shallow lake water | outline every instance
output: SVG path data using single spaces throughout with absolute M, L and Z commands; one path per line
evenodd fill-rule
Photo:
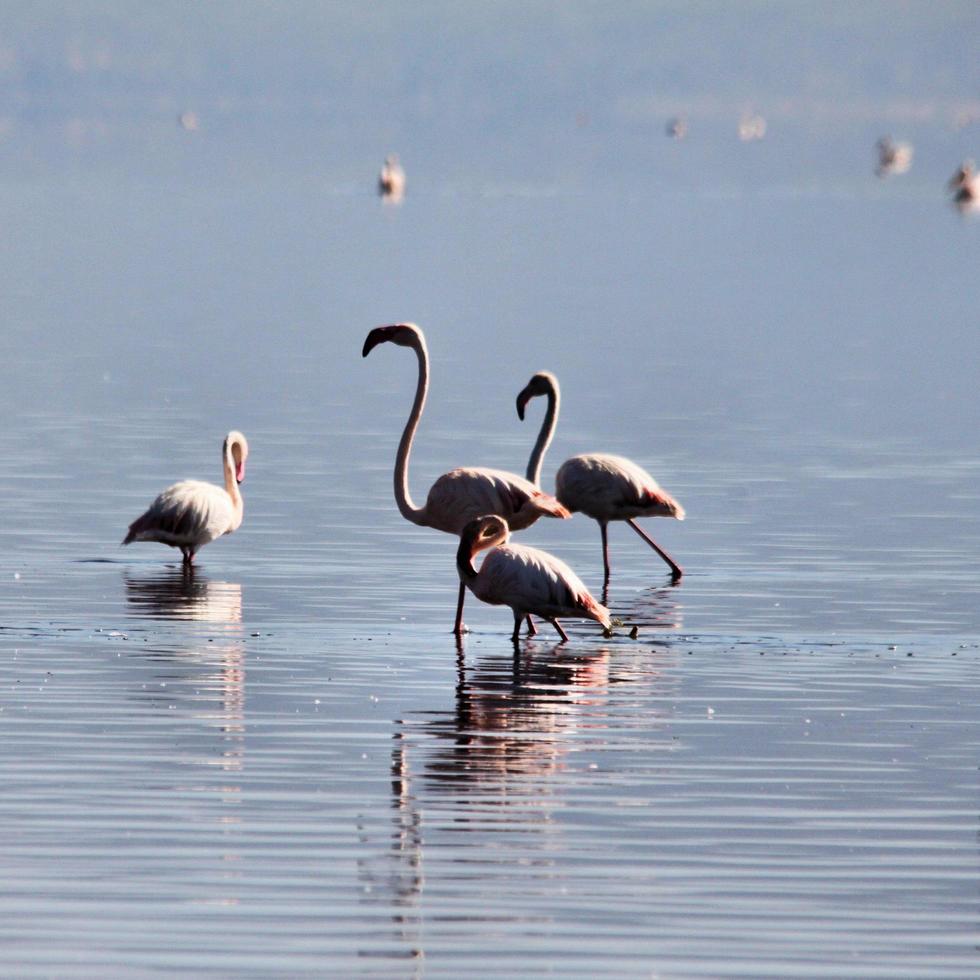
M 560 175 L 520 174 L 524 157 L 509 143 L 504 174 L 415 171 L 401 207 L 384 207 L 373 195 L 374 157 L 361 184 L 343 167 L 292 166 L 251 131 L 174 132 L 125 150 L 125 165 L 43 144 L 31 164 L 15 131 L 0 183 L 0 292 L 6 298 L 0 369 L 3 576 L 0 585 L 0 935 L 6 972 L 19 977 L 460 975 L 968 977 L 980 971 L 980 588 L 980 399 L 977 394 L 980 225 L 952 211 L 941 186 L 969 140 L 934 121 L 918 122 L 919 166 L 902 182 L 878 182 L 870 171 L 874 126 L 851 124 L 831 143 L 802 126 L 743 147 L 713 121 L 710 140 L 672 143 L 658 129 L 650 156 L 610 171 L 590 138 Z M 686 569 L 679 583 L 625 525 L 611 526 L 613 636 L 572 621 L 566 646 L 546 627 L 514 650 L 509 612 L 467 599 L 465 638 L 450 635 L 456 591 L 453 538 L 405 523 L 392 502 L 391 468 L 416 381 L 414 355 L 389 345 L 360 357 L 369 329 L 401 319 L 423 326 L 432 358 L 432 388 L 411 464 L 414 496 L 453 465 L 490 465 L 523 473 L 544 405 L 517 419 L 514 399 L 535 370 L 554 370 L 562 384 L 562 414 L 542 482 L 572 453 L 608 450 L 636 459 L 685 505 L 687 520 L 644 523 Z M 250 438 L 243 527 L 203 550 L 192 575 L 161 545 L 118 546 L 128 523 L 175 478 L 220 479 L 220 441 L 234 427 Z M 599 529 L 581 516 L 535 524 L 520 539 L 558 553 L 600 594 Z M 159 144 L 197 142 L 160 161 Z M 298 145 L 303 127 L 281 124 Z

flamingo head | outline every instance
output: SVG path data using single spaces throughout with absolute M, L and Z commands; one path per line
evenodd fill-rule
M 245 476 L 245 465 L 249 450 L 247 440 L 241 432 L 234 430 L 226 436 L 223 451 L 225 459 L 230 461 L 237 483 L 241 485 Z
M 534 397 L 557 393 L 558 385 L 556 376 L 549 371 L 541 371 L 532 376 L 529 382 L 519 394 L 516 401 L 518 417 L 523 421 L 527 403 Z
M 460 553 L 464 553 L 472 557 L 481 551 L 489 549 L 501 544 L 506 544 L 509 539 L 510 533 L 509 527 L 505 519 L 496 515 L 484 515 L 471 521 L 463 528 L 460 538 Z
M 376 346 L 388 342 L 403 346 L 414 347 L 418 348 L 421 343 L 421 331 L 414 323 L 401 323 L 377 327 L 370 331 L 365 340 L 362 351 L 362 356 L 366 357 Z

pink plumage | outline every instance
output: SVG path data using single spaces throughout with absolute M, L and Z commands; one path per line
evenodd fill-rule
M 558 497 L 573 512 L 579 511 L 598 521 L 625 520 L 636 517 L 665 516 L 683 520 L 685 515 L 683 507 L 658 485 L 651 475 L 627 458 L 610 454 L 587 454 L 572 457 L 564 462 L 556 474 L 556 488 Z
M 426 525 L 458 536 L 464 526 L 475 517 L 488 513 L 505 514 L 515 530 L 522 530 L 542 516 L 566 518 L 571 514 L 555 497 L 544 493 L 528 481 L 514 474 L 489 468 L 467 467 L 455 469 L 439 477 L 429 490 L 424 510 Z
M 609 582 L 610 572 L 607 525 L 611 521 L 625 521 L 665 560 L 675 580 L 682 576 L 682 568 L 635 523 L 635 518 L 661 516 L 684 520 L 685 510 L 671 495 L 661 488 L 650 474 L 626 457 L 609 454 L 588 454 L 571 457 L 563 463 L 556 474 L 556 497 L 571 512 L 582 512 L 599 523 L 602 540 L 605 582 Z M 527 468 L 527 478 L 539 483 L 542 460 L 557 425 L 560 402 L 560 389 L 554 373 L 544 371 L 535 374 L 517 397 L 517 413 L 523 420 L 526 404 L 532 397 L 547 396 L 548 408 Z
M 463 529 L 457 554 L 457 566 L 461 582 L 483 601 L 495 605 L 507 605 L 512 609 L 515 623 L 512 639 L 517 642 L 522 619 L 535 615 L 552 623 L 565 643 L 568 638 L 557 619 L 560 615 L 592 619 L 608 630 L 611 624 L 608 610 L 597 601 L 570 567 L 552 554 L 533 548 L 509 543 L 509 529 L 505 520 L 495 515 L 486 515 L 471 522 Z M 477 553 L 490 549 L 477 572 L 472 562 Z
M 394 473 L 394 494 L 400 513 L 412 523 L 459 535 L 464 527 L 476 517 L 487 514 L 499 514 L 515 530 L 525 529 L 542 516 L 568 518 L 571 512 L 553 496 L 545 493 L 531 481 L 505 471 L 476 467 L 458 468 L 440 476 L 430 488 L 425 505 L 419 508 L 412 499 L 408 484 L 408 464 L 414 437 L 422 414 L 428 392 L 429 360 L 423 332 L 416 324 L 403 323 L 374 328 L 363 344 L 362 356 L 367 356 L 378 344 L 389 343 L 414 349 L 418 360 L 418 377 L 415 398 L 398 447 Z M 454 627 L 457 636 L 463 631 L 462 614 L 465 591 L 461 584 Z

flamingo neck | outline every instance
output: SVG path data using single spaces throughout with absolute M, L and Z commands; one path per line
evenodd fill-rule
M 241 512 L 243 509 L 243 501 L 235 475 L 235 463 L 232 451 L 232 447 L 230 443 L 225 449 L 223 466 L 224 470 L 224 487 L 226 491 L 231 499 L 236 512 Z
M 423 339 L 419 337 L 413 346 L 418 358 L 418 383 L 412 408 L 400 441 L 397 453 L 394 474 L 394 493 L 398 509 L 404 518 L 418 525 L 427 524 L 424 508 L 417 507 L 411 497 L 408 480 L 408 465 L 413 441 L 426 400 L 429 380 L 429 370 L 427 350 Z
M 547 409 L 527 466 L 526 478 L 536 486 L 540 486 L 540 474 L 544 456 L 552 440 L 557 423 L 560 406 L 560 394 L 556 386 L 550 385 L 547 394 Z
M 510 540 L 509 530 L 502 530 L 489 539 L 479 537 L 479 531 L 475 532 L 470 529 L 465 529 L 461 536 L 457 551 L 456 563 L 459 576 L 464 584 L 474 587 L 479 574 L 474 565 L 474 560 L 477 554 L 482 551 L 489 552 L 496 548 L 507 545 Z
M 473 563 L 473 558 L 475 554 L 472 541 L 465 536 L 461 538 L 457 551 L 456 563 L 458 572 L 461 582 L 471 585 L 476 579 L 478 574 Z

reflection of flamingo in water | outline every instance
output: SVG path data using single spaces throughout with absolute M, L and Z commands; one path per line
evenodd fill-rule
M 683 520 L 685 515 L 683 507 L 658 485 L 650 474 L 625 457 L 608 454 L 575 455 L 562 464 L 556 475 L 556 494 L 560 502 L 572 512 L 580 511 L 598 522 L 601 531 L 604 567 L 604 584 L 608 584 L 610 573 L 607 526 L 610 521 L 624 521 L 660 555 L 669 566 L 675 581 L 682 576 L 682 568 L 637 525 L 634 519 L 640 517 L 665 516 Z M 560 389 L 555 374 L 545 371 L 535 374 L 517 397 L 517 414 L 523 420 L 526 405 L 533 397 L 546 395 L 548 405 L 539 435 L 527 467 L 527 478 L 538 485 L 543 457 L 556 427 L 560 404 Z
M 512 820 L 501 824 L 509 834 L 517 822 L 536 821 L 543 811 L 537 804 L 561 788 L 548 782 L 565 768 L 563 759 L 590 746 L 598 751 L 609 745 L 607 730 L 643 729 L 651 738 L 638 741 L 643 755 L 655 748 L 672 750 L 678 746 L 664 720 L 664 709 L 679 684 L 676 652 L 670 644 L 617 649 L 615 657 L 608 646 L 594 645 L 582 650 L 563 648 L 543 656 L 528 649 L 509 655 L 484 655 L 469 661 L 458 656 L 454 711 L 450 713 L 419 711 L 402 720 L 395 735 L 398 765 L 393 767 L 393 790 L 399 807 L 408 803 L 423 807 L 450 794 L 461 818 L 467 811 L 485 814 L 485 809 L 468 807 L 472 793 L 481 793 L 490 805 L 515 808 Z M 640 713 L 626 706 L 644 704 Z
M 362 956 L 399 956 L 421 974 L 430 933 L 422 907 L 428 868 L 439 874 L 447 858 L 461 867 L 479 863 L 482 886 L 520 889 L 524 895 L 549 893 L 566 883 L 555 879 L 555 862 L 524 861 L 532 845 L 536 853 L 557 855 L 579 847 L 587 835 L 568 799 L 587 784 L 590 801 L 603 786 L 615 796 L 625 750 L 645 772 L 654 756 L 684 748 L 670 709 L 680 688 L 676 652 L 669 646 L 611 649 L 592 645 L 584 650 L 562 648 L 561 655 L 521 652 L 458 658 L 454 704 L 445 710 L 420 709 L 394 721 L 391 761 L 391 808 L 371 807 L 360 819 L 358 870 L 361 882 L 360 902 L 372 904 L 371 917 L 379 925 L 366 940 Z M 607 750 L 615 756 L 610 767 L 600 763 Z
M 242 589 L 239 583 L 212 580 L 196 571 L 193 566 L 184 564 L 180 568 L 170 567 L 157 574 L 137 577 L 127 574 L 125 578 L 126 598 L 133 611 L 146 617 L 219 624 L 239 629 L 242 618 Z
M 248 444 L 243 434 L 234 430 L 226 436 L 223 447 L 224 487 L 196 480 L 180 481 L 161 492 L 146 511 L 131 524 L 122 545 L 136 541 L 156 541 L 181 549 L 184 563 L 190 565 L 197 550 L 216 538 L 234 531 L 240 526 L 243 518 L 243 502 L 238 486 L 244 478 Z
M 223 738 L 220 760 L 221 768 L 230 771 L 241 769 L 243 764 L 245 720 L 245 650 L 242 631 L 242 588 L 238 582 L 212 581 L 186 564 L 179 568 L 167 568 L 150 575 L 137 577 L 125 576 L 126 598 L 131 614 L 141 618 L 162 619 L 208 625 L 206 641 L 197 630 L 172 634 L 189 638 L 189 643 L 153 650 L 153 659 L 170 659 L 181 666 L 178 681 L 169 683 L 165 697 L 172 700 L 182 688 L 191 693 L 196 714 L 210 726 L 220 728 Z M 238 787 L 227 787 L 227 793 L 237 794 Z M 220 711 L 215 711 L 212 702 L 220 702 Z
M 411 497 L 408 485 L 408 463 L 413 441 L 427 397 L 429 370 L 428 355 L 423 332 L 415 324 L 404 323 L 375 328 L 368 334 L 361 354 L 366 357 L 376 346 L 387 342 L 414 349 L 418 359 L 418 380 L 414 402 L 398 447 L 394 473 L 394 492 L 397 505 L 403 517 L 413 523 L 458 535 L 466 524 L 478 516 L 496 513 L 504 518 L 513 530 L 525 529 L 542 516 L 569 517 L 569 511 L 555 499 L 527 480 L 509 472 L 484 468 L 457 468 L 439 477 L 430 489 L 424 507 L 417 507 Z M 454 631 L 458 636 L 463 630 L 462 613 L 466 587 L 461 582 Z
M 494 514 L 473 520 L 463 529 L 457 554 L 457 567 L 461 581 L 480 599 L 490 604 L 511 606 L 515 622 L 512 640 L 518 642 L 521 622 L 526 616 L 532 629 L 531 614 L 550 621 L 565 643 L 569 638 L 558 621 L 557 616 L 574 616 L 595 620 L 608 630 L 611 624 L 608 610 L 596 601 L 572 569 L 558 558 L 538 549 L 509 544 L 509 531 L 506 521 Z M 491 548 L 478 571 L 473 567 L 473 559 L 478 552 Z
M 387 816 L 378 808 L 358 820 L 359 840 L 358 874 L 364 885 L 360 901 L 391 909 L 390 943 L 404 957 L 423 963 L 425 937 L 418 903 L 424 889 L 427 851 L 425 840 L 439 833 L 440 820 L 421 818 L 430 808 L 456 807 L 455 829 L 476 818 L 481 824 L 480 845 L 486 842 L 485 810 L 471 805 L 478 799 L 488 805 L 508 808 L 507 819 L 497 824 L 512 841 L 515 829 L 549 832 L 556 827 L 547 801 L 556 794 L 548 779 L 559 774 L 574 743 L 571 737 L 584 720 L 587 734 L 604 729 L 603 708 L 608 696 L 610 651 L 591 651 L 583 654 L 540 658 L 512 656 L 481 659 L 479 668 L 467 675 L 465 656 L 459 655 L 454 712 L 443 714 L 426 710 L 395 722 L 391 759 L 392 806 Z M 371 946 L 375 954 L 385 932 L 378 930 Z

